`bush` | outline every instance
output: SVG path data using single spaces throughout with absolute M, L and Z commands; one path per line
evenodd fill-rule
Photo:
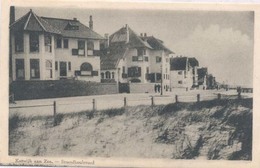
M 14 129 L 18 128 L 19 125 L 22 120 L 23 122 L 25 118 L 20 116 L 20 115 L 16 113 L 12 116 L 11 117 L 10 119 L 9 117 L 9 132 L 13 131 Z
M 54 126 L 60 125 L 60 124 L 62 121 L 64 117 L 64 115 L 62 114 L 57 114 L 54 119 Z
M 103 115 L 107 115 L 108 117 L 112 117 L 124 114 L 125 112 L 125 108 L 110 108 L 112 109 L 102 110 L 101 113 Z

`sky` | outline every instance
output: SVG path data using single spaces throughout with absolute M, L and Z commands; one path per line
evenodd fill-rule
M 191 57 L 196 57 L 201 67 L 208 67 L 208 71 L 215 76 L 218 82 L 239 85 L 253 86 L 253 68 L 254 24 L 254 13 L 249 11 L 198 11 L 155 10 L 142 10 L 138 9 L 126 10 L 93 9 L 83 8 L 79 9 L 73 8 L 69 9 L 59 8 L 39 8 L 33 7 L 31 8 L 17 7 L 15 9 L 17 19 L 24 15 L 31 9 L 40 16 L 63 18 L 71 19 L 76 18 L 84 24 L 88 26 L 89 16 L 92 15 L 94 23 L 94 30 L 102 36 L 106 33 L 111 34 L 118 30 L 126 24 L 138 34 L 146 32 L 148 36 L 152 35 L 157 38 L 161 39 L 167 47 L 171 49 L 177 56 L 181 55 Z

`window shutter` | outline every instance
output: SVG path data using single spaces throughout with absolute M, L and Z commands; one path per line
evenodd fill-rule
M 98 71 L 92 71 L 92 76 L 98 76 Z
M 138 67 L 138 77 L 141 77 L 141 67 Z

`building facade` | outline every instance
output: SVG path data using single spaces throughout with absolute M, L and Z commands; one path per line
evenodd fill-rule
M 179 56 L 177 57 L 171 58 L 170 63 L 170 86 L 172 90 L 178 88 L 189 90 L 198 86 L 198 78 L 197 69 L 199 65 L 199 63 L 196 58 L 192 57 L 193 58 Z
M 107 43 L 109 43 L 108 48 L 105 49 L 105 53 L 101 58 L 101 81 L 106 82 L 130 83 L 143 84 L 147 84 L 147 86 L 152 87 L 156 84 L 161 85 L 165 91 L 168 91 L 170 87 L 170 72 L 169 55 L 174 53 L 164 46 L 163 41 L 160 40 L 152 36 L 147 36 L 146 33 L 138 35 L 127 25 L 119 30 L 113 34 L 107 39 Z
M 21 80 L 55 80 L 72 78 L 76 79 L 96 82 L 100 82 L 100 40 L 103 40 L 104 38 L 92 30 L 93 26 L 92 15 L 90 18 L 89 27 L 79 22 L 76 18 L 70 19 L 50 18 L 37 16 L 31 9 L 29 12 L 19 19 L 14 22 L 10 25 L 11 62 L 12 72 L 12 81 Z

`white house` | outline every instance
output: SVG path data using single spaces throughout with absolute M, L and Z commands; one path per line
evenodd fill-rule
M 196 58 L 193 57 L 191 58 L 179 56 L 177 57 L 171 58 L 170 63 L 170 83 L 171 89 L 181 88 L 189 90 L 190 89 L 193 87 L 196 87 L 198 84 L 198 78 L 197 69 L 199 65 L 199 63 Z
M 136 84 L 136 89 L 139 85 L 141 86 L 138 92 L 150 91 L 154 91 L 154 84 L 162 85 L 165 91 L 168 91 L 170 86 L 169 72 L 170 72 L 169 58 L 169 54 L 174 53 L 164 46 L 163 41 L 160 40 L 152 36 L 147 36 L 146 33 L 138 35 L 127 25 L 123 27 L 110 36 L 107 42 L 109 43 L 108 48 L 106 48 L 105 53 L 101 58 L 101 81 L 106 82 L 112 82 L 125 83 Z
M 76 19 L 64 19 L 58 18 L 38 17 L 31 9 L 29 12 L 14 22 L 10 26 L 11 52 L 12 80 L 56 80 L 66 78 L 74 78 L 89 81 L 100 82 L 100 40 L 104 39 L 104 38 L 92 30 L 93 26 L 92 16 L 90 16 L 89 27 L 86 26 Z

